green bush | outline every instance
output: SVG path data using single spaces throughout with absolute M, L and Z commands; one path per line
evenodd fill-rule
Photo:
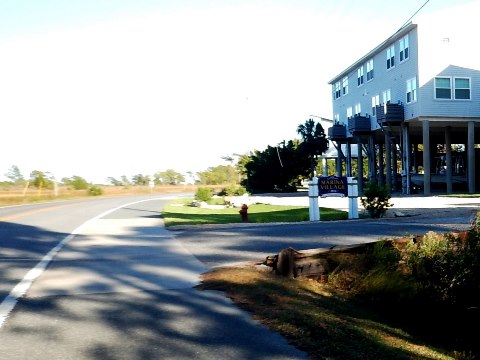
M 92 196 L 98 196 L 103 194 L 103 189 L 100 187 L 95 185 L 91 185 L 88 189 L 88 194 Z
M 480 251 L 478 231 L 475 224 L 471 231 L 465 236 L 442 235 L 431 232 L 426 234 L 422 240 L 417 243 L 407 246 L 403 254 L 403 258 L 422 289 L 424 295 L 436 301 L 440 301 L 465 307 L 473 306 L 477 308 L 480 304 Z M 476 224 L 480 224 L 477 215 Z
M 231 185 L 221 190 L 223 191 L 221 191 L 219 194 L 221 196 L 241 196 L 247 193 L 247 191 L 245 187 L 236 185 Z
M 383 186 L 379 186 L 377 182 L 371 181 L 365 185 L 363 196 L 361 198 L 361 202 L 363 206 L 367 211 L 372 218 L 379 218 L 384 216 L 388 208 L 393 205 L 389 202 L 391 197 L 387 187 Z
M 202 187 L 201 187 L 199 188 L 198 188 L 195 194 L 195 199 L 199 201 L 204 201 L 206 202 L 213 198 L 213 193 L 211 189 Z
M 371 251 L 367 252 L 366 257 L 367 261 L 372 265 L 369 266 L 385 268 L 395 269 L 400 259 L 400 252 L 394 247 L 392 242 L 387 240 L 382 240 L 375 243 Z

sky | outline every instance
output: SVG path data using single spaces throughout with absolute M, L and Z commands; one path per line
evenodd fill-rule
M 76 175 L 95 183 L 105 183 L 107 178 L 141 174 L 150 175 L 170 168 L 182 173 L 203 171 L 210 167 L 225 164 L 223 157 L 263 149 L 299 137 L 295 130 L 308 119 L 317 117 L 332 118 L 330 81 L 333 77 L 396 31 L 424 4 L 426 0 L 403 0 L 401 4 L 380 0 L 277 0 L 273 1 L 137 0 L 0 0 L 0 178 L 15 164 L 27 178 L 33 170 L 49 172 L 58 180 Z M 420 12 L 424 14 L 449 6 L 451 0 L 430 0 Z M 456 5 L 472 0 L 455 0 Z

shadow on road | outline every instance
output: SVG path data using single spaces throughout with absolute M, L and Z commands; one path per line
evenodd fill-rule
M 198 281 L 198 274 L 207 269 L 190 254 L 162 226 L 144 226 L 160 220 L 147 214 L 146 218 L 125 219 L 110 217 L 103 219 L 93 228 L 88 227 L 63 248 L 18 304 L 0 331 L 0 351 L 3 359 L 64 359 L 68 357 L 78 359 L 258 359 L 282 359 L 305 358 L 304 354 L 288 344 L 285 339 L 252 321 L 247 313 L 238 309 L 219 292 L 193 290 Z M 15 224 L 3 224 L 3 228 L 9 228 L 10 239 L 2 242 L 2 254 L 10 252 L 11 261 L 16 261 L 29 255 L 28 267 L 32 267 L 67 234 L 42 231 L 38 228 L 20 228 Z M 10 262 L 10 269 L 5 265 L 2 280 L 15 272 L 19 274 L 26 271 L 25 267 L 16 268 Z M 131 224 L 124 227 L 120 233 L 114 233 L 118 222 Z M 11 282 L 19 281 L 18 277 L 11 276 Z M 40 244 L 35 244 L 36 236 L 40 236 Z M 19 245 L 24 240 L 24 246 Z

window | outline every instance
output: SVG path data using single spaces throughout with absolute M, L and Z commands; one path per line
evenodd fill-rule
M 400 62 L 402 62 L 408 59 L 409 57 L 409 38 L 407 34 L 406 36 L 401 39 L 400 38 L 399 44 L 400 48 L 399 57 Z
M 336 99 L 340 98 L 341 94 L 341 90 L 340 81 L 339 81 L 335 83 L 334 88 L 334 98 Z
M 380 104 L 380 96 L 378 95 L 376 95 L 372 97 L 372 116 L 376 116 L 376 106 L 379 106 Z
M 387 49 L 387 69 L 390 69 L 394 67 L 395 65 L 395 46 L 393 45 Z
M 356 104 L 355 105 L 355 115 L 360 115 L 361 113 L 361 105 L 362 104 L 358 103 Z
M 409 103 L 416 102 L 417 100 L 417 92 L 416 77 L 413 78 L 408 80 L 407 79 L 406 88 L 406 102 Z
M 373 59 L 370 59 L 366 64 L 366 68 L 367 72 L 366 76 L 367 82 L 373 79 L 374 74 L 373 65 Z
M 435 99 L 445 99 L 466 100 L 470 100 L 471 96 L 470 82 L 470 78 L 453 78 L 453 83 L 451 77 L 435 77 Z M 453 93 L 452 90 L 452 83 L 453 85 Z
M 353 111 L 352 107 L 348 107 L 347 110 L 347 118 L 351 118 L 353 115 Z
M 344 77 L 342 81 L 342 89 L 343 95 L 347 95 L 348 93 L 348 76 L 346 77 Z
M 382 92 L 382 103 L 385 104 L 389 104 L 391 101 L 391 93 L 390 89 L 387 90 Z
M 340 117 L 338 113 L 337 112 L 334 116 L 334 123 L 339 123 L 340 119 Z
M 364 69 L 362 65 L 357 71 L 357 85 L 359 86 L 363 85 L 364 81 Z
M 455 99 L 470 100 L 470 79 L 468 78 L 455 78 L 454 81 L 454 86 L 455 88 L 454 93 Z
M 449 77 L 436 77 L 435 80 L 435 99 L 451 99 L 452 97 L 451 82 L 451 78 Z

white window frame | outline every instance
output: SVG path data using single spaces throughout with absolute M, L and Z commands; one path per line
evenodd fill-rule
M 387 56 L 386 62 L 386 66 L 387 70 L 389 70 L 395 67 L 395 44 L 392 44 L 391 46 L 387 48 L 386 53 L 386 58 Z
M 335 114 L 334 115 L 334 123 L 339 123 L 340 119 L 340 117 L 338 113 L 337 113 Z
M 336 81 L 338 82 L 335 82 L 334 87 L 334 99 L 337 99 L 341 97 L 341 86 L 340 81 Z
M 357 70 L 357 86 L 359 87 L 363 85 L 364 83 L 364 68 L 362 64 Z
M 355 106 L 354 110 L 354 114 L 355 116 L 360 115 L 361 115 L 361 103 L 356 103 Z
M 448 76 L 438 76 L 434 78 L 434 99 L 437 100 L 452 100 L 453 98 L 453 94 L 452 83 L 453 85 L 452 77 Z M 448 79 L 449 81 L 449 87 L 437 87 L 437 79 Z M 437 97 L 437 89 L 449 90 L 450 92 L 450 96 L 448 97 Z
M 469 77 L 454 77 L 452 84 L 453 90 L 452 94 L 455 100 L 464 100 L 466 101 L 471 100 L 471 78 Z M 468 92 L 469 97 L 467 98 L 457 98 L 457 90 L 466 90 L 467 88 L 457 88 L 456 82 L 457 78 L 459 80 L 468 80 Z
M 366 81 L 368 82 L 372 80 L 373 80 L 374 76 L 374 66 L 373 59 L 370 59 L 366 64 L 366 70 L 367 72 L 366 77 Z
M 409 59 L 410 52 L 409 43 L 409 36 L 408 34 L 403 37 L 403 38 L 399 40 L 399 62 L 401 63 Z
M 348 76 L 345 76 L 342 80 L 342 92 L 343 96 L 347 95 L 349 90 L 349 85 Z
M 353 117 L 353 109 L 350 105 L 350 107 L 348 107 L 346 111 L 347 119 Z
M 409 79 L 406 82 L 406 103 L 413 103 L 417 101 L 417 84 L 416 77 Z
M 372 107 L 372 116 L 376 116 L 376 106 L 379 106 L 380 104 L 380 95 L 378 94 L 372 97 L 372 103 L 371 101 Z
M 382 104 L 387 104 L 391 102 L 391 91 L 392 90 L 388 89 L 382 92 Z

